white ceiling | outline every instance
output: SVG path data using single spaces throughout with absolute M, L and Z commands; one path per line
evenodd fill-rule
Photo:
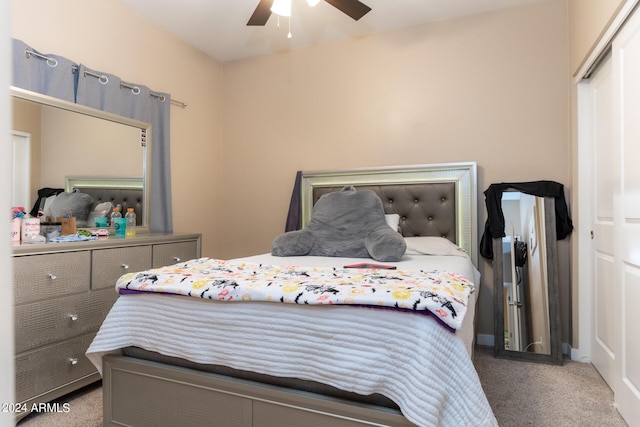
M 361 0 L 373 9 L 359 21 L 355 21 L 323 0 L 314 8 L 309 7 L 305 0 L 293 0 L 291 23 L 292 39 L 287 38 L 288 18 L 280 18 L 280 28 L 277 27 L 277 16 L 273 14 L 264 27 L 248 27 L 246 23 L 257 5 L 259 0 L 116 0 L 122 4 L 220 62 L 321 44 L 328 41 L 386 31 L 435 21 L 439 21 L 499 9 L 548 0 Z

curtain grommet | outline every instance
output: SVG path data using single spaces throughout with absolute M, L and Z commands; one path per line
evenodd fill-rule
M 45 59 L 48 66 L 52 68 L 55 68 L 58 64 L 58 62 L 56 58 L 45 56 L 47 55 L 40 54 L 32 50 L 26 49 L 25 51 L 25 55 L 28 59 L 33 55 L 39 58 L 44 59 Z

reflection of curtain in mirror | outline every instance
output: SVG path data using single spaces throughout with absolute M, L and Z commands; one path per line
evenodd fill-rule
M 119 77 L 106 73 L 89 69 L 83 65 L 79 66 L 78 76 L 77 103 L 152 124 L 151 149 L 151 182 L 149 186 L 150 196 L 150 232 L 172 232 L 172 226 L 170 157 L 169 148 L 170 99 L 170 94 L 158 93 L 153 94 L 164 96 L 164 102 L 157 96 L 151 96 L 151 91 L 146 86 L 128 83 L 123 83 Z M 135 91 L 127 86 L 134 86 Z

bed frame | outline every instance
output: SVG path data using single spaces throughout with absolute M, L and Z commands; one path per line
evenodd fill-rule
M 194 366 L 178 366 L 163 360 L 157 361 L 122 355 L 106 355 L 103 359 L 103 413 L 105 426 L 213 425 L 226 427 L 245 426 L 271 426 L 275 427 L 300 426 L 317 427 L 346 426 L 413 426 L 398 409 L 336 397 L 204 371 Z M 475 163 L 447 164 L 348 170 L 302 172 L 301 195 L 303 225 L 309 221 L 312 204 L 324 193 L 350 183 L 358 188 L 371 188 L 380 195 L 387 213 L 397 213 L 401 218 L 400 226 L 404 236 L 427 235 L 445 236 L 467 251 L 477 266 L 477 175 Z

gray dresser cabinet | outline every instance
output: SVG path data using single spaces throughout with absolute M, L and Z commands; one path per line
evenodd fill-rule
M 13 250 L 14 264 L 16 402 L 23 408 L 31 408 L 34 403 L 45 403 L 100 379 L 99 374 L 84 354 L 111 307 L 118 297 L 114 284 L 122 274 L 176 263 L 200 257 L 201 238 L 200 234 L 167 235 L 141 234 L 135 238 L 109 239 L 86 242 L 15 245 Z M 16 418 L 24 417 L 29 412 L 19 411 Z

